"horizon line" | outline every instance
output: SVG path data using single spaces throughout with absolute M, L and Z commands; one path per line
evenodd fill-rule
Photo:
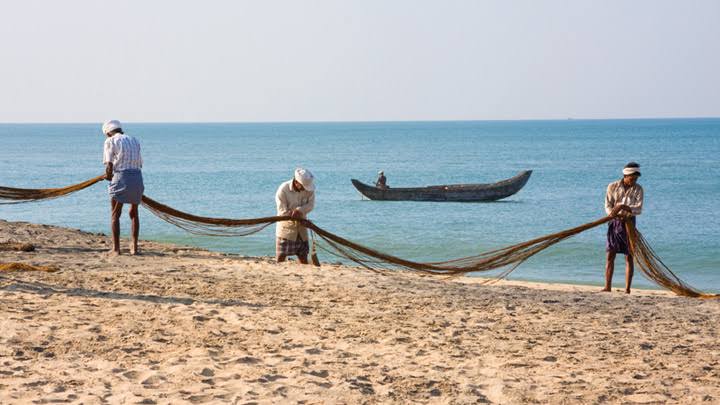
M 674 116 L 672 117 L 624 117 L 602 118 L 578 118 L 574 117 L 562 118 L 530 118 L 508 119 L 439 119 L 435 120 L 429 119 L 405 120 L 290 120 L 268 121 L 237 121 L 229 120 L 207 121 L 121 121 L 134 124 L 306 124 L 359 123 L 419 123 L 442 122 L 523 122 L 556 121 L 562 122 L 573 121 L 611 121 L 634 120 L 667 120 L 690 119 L 720 119 L 720 116 Z M 62 125 L 75 124 L 95 124 L 102 123 L 102 121 L 10 121 L 6 122 L 0 122 L 0 125 L 4 125 L 45 124 L 49 125 L 56 124 Z

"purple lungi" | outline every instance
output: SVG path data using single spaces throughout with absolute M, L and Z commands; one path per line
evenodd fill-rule
M 620 218 L 614 218 L 608 223 L 607 240 L 606 250 L 609 252 L 614 252 L 628 255 L 630 250 L 629 247 L 628 239 L 624 221 Z M 627 220 L 635 224 L 635 216 Z

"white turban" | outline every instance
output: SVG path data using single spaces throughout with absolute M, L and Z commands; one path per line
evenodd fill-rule
M 110 121 L 106 121 L 102 126 L 102 129 L 103 133 L 107 135 L 110 132 L 117 129 L 121 129 L 121 123 L 117 120 L 108 120 Z
M 311 192 L 315 190 L 314 180 L 314 176 L 309 170 L 302 168 L 297 168 L 294 173 L 294 179 L 300 183 L 304 189 Z
M 623 169 L 623 175 L 631 175 L 635 174 L 640 175 L 640 171 L 639 167 L 627 167 Z

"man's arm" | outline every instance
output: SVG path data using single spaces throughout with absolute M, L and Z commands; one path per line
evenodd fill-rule
M 107 164 L 106 162 L 105 176 L 106 180 L 111 181 L 113 177 L 113 164 L 112 162 L 108 162 Z
M 291 210 L 289 210 L 286 198 L 283 190 L 283 186 L 280 186 L 277 191 L 275 198 L 277 210 L 277 216 L 287 216 L 291 215 Z
M 644 193 L 641 188 L 634 197 L 634 201 L 629 204 L 618 204 L 614 207 L 613 212 L 615 212 L 615 216 L 620 215 L 626 218 L 633 216 L 637 216 L 641 214 L 643 205 Z
M 630 216 L 629 212 L 629 208 L 627 205 L 621 204 L 617 204 L 613 209 L 610 215 L 610 216 L 614 217 L 618 217 L 626 218 Z
M 605 210 L 608 216 L 613 217 L 626 216 L 630 209 L 627 205 L 623 204 L 616 204 L 615 201 L 612 188 L 613 184 L 610 184 L 607 189 L 605 201 Z
M 607 215 L 609 216 L 613 216 L 614 217 L 617 213 L 615 210 L 615 206 L 614 202 L 612 198 L 612 184 L 609 184 L 606 191 L 605 204 L 605 210 Z
M 305 216 L 314 209 L 315 199 L 315 194 L 313 191 L 310 196 L 307 203 L 297 208 L 296 210 L 300 212 Z
M 112 180 L 113 174 L 113 163 L 112 163 L 114 155 L 114 151 L 113 144 L 110 138 L 107 138 L 104 143 L 103 152 L 103 162 L 106 166 L 105 173 L 105 177 L 108 181 Z
M 143 167 L 143 163 L 144 163 L 142 158 L 141 149 L 139 142 L 138 143 L 138 156 L 140 167 L 141 168 Z

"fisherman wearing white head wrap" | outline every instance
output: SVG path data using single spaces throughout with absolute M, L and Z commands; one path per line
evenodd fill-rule
M 626 258 L 626 293 L 630 293 L 630 289 L 634 270 L 633 258 L 630 250 L 625 223 L 630 222 L 634 225 L 636 220 L 635 218 L 642 213 L 644 194 L 643 188 L 637 183 L 637 179 L 641 176 L 640 165 L 634 162 L 630 162 L 622 170 L 623 178 L 608 185 L 605 200 L 605 210 L 608 216 L 613 217 L 608 226 L 606 252 L 607 250 L 606 265 L 606 282 L 603 291 L 611 292 L 614 263 L 617 253 L 625 254 Z
M 281 184 L 278 189 L 275 197 L 278 216 L 289 216 L 300 219 L 306 217 L 313 210 L 315 202 L 315 190 L 314 177 L 309 170 L 302 168 L 297 168 L 292 179 Z M 278 262 L 284 262 L 288 256 L 296 255 L 301 263 L 308 264 L 309 243 L 307 229 L 295 221 L 283 221 L 276 224 L 276 257 Z
M 120 255 L 120 220 L 123 204 L 131 204 L 129 213 L 131 219 L 132 239 L 131 254 L 138 254 L 139 220 L 138 208 L 144 191 L 144 187 L 141 169 L 143 163 L 138 140 L 133 137 L 124 134 L 121 123 L 116 120 L 109 120 L 102 125 L 102 130 L 106 137 L 104 144 L 103 162 L 106 167 L 106 179 L 111 182 L 108 189 L 111 199 L 111 223 L 113 247 L 109 254 Z

